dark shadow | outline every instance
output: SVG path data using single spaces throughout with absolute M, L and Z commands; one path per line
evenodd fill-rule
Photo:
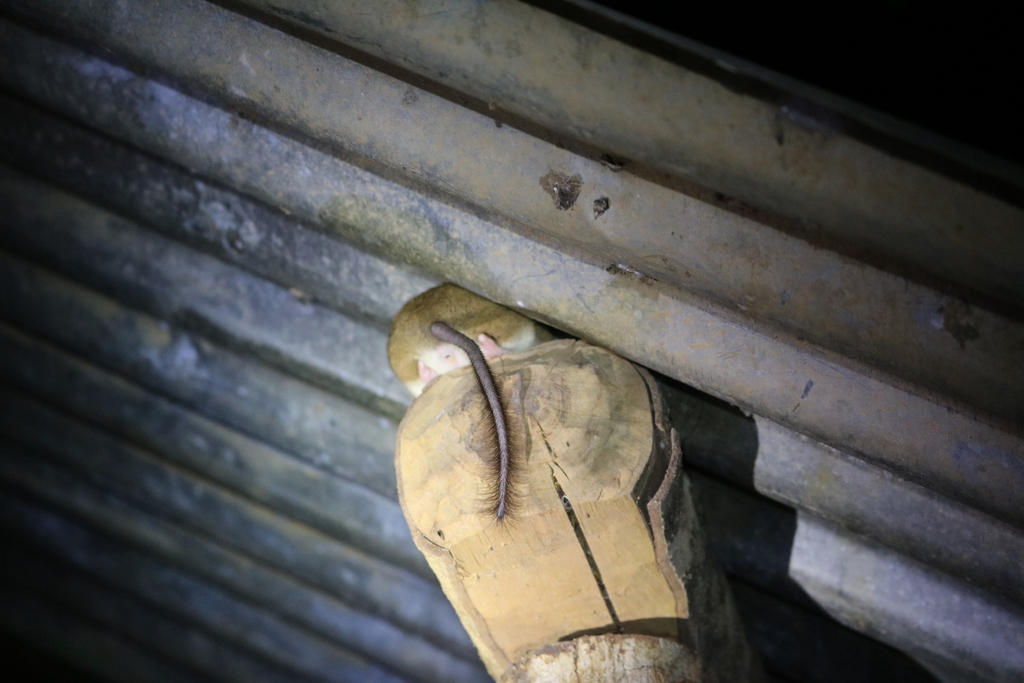
M 759 444 L 756 422 L 738 408 L 674 380 L 656 374 L 669 416 L 670 424 L 679 434 L 683 459 L 698 514 L 712 553 L 726 574 L 749 637 L 769 673 L 786 680 L 849 683 L 921 682 L 936 681 L 930 673 L 901 651 L 847 628 L 827 614 L 789 575 L 789 566 L 797 525 L 796 511 L 755 491 L 754 472 Z M 657 625 L 639 624 L 638 629 Z
M 594 636 L 612 634 L 620 634 L 641 635 L 673 639 L 677 639 L 677 634 L 685 634 L 689 632 L 685 620 L 669 618 L 653 618 L 610 623 L 603 626 L 577 631 L 559 638 L 559 642 L 570 641 L 583 636 Z
M 679 434 L 684 464 L 689 468 L 696 467 L 748 491 L 754 491 L 754 469 L 758 448 L 757 428 L 753 418 L 745 414 L 738 408 L 670 378 L 655 375 L 668 410 L 671 427 Z
M 6 683 L 35 683 L 43 681 L 57 683 L 100 683 L 104 680 L 77 667 L 60 656 L 60 650 L 67 647 L 54 641 L 58 639 L 41 638 L 34 632 L 40 621 L 45 623 L 46 619 L 33 614 L 19 613 L 16 605 L 5 604 L 4 609 L 21 625 L 16 632 L 11 632 L 11 622 L 0 620 L 0 660 L 3 672 L 0 678 Z M 0 527 L 0 557 L 4 558 L 4 590 L 24 595 L 33 593 L 11 578 L 24 571 L 19 560 L 32 551 L 23 539 L 13 537 L 7 529 Z M 41 642 L 49 642 L 54 650 L 49 652 L 36 646 Z M 46 596 L 36 595 L 34 599 L 46 601 Z M 61 624 L 71 631 L 71 621 Z M 0 495 L 4 494 L 4 486 L 0 484 Z M 77 653 L 69 653 L 69 658 L 73 658 Z
M 57 683 L 101 683 L 101 680 L 70 665 L 55 656 L 35 648 L 17 637 L 0 629 L 0 661 L 4 661 L 4 680 L 8 683 L 35 683 L 42 681 Z
M 937 683 L 937 679 L 920 665 L 902 652 L 843 626 L 827 616 L 810 614 L 805 610 L 747 583 L 731 580 L 732 592 L 749 637 L 770 673 L 795 681 L 816 681 L 832 683 Z
M 869 54 L 852 61 L 840 46 L 863 45 L 865 24 L 851 21 L 845 30 L 838 24 L 825 33 L 809 35 L 803 22 L 785 19 L 803 15 L 807 8 L 790 5 L 736 8 L 707 6 L 690 8 L 685 12 L 674 11 L 664 4 L 603 0 L 598 4 L 631 17 L 626 21 L 568 0 L 526 0 L 530 4 L 716 81 L 733 91 L 783 106 L 809 107 L 825 115 L 843 134 L 1015 204 L 1024 205 L 1024 190 L 1020 184 L 962 162 L 939 146 L 927 147 L 875 126 L 831 110 L 823 104 L 837 96 L 921 127 L 923 134 L 933 130 L 981 150 L 999 162 L 1020 163 L 1024 148 L 1011 134 L 1013 117 L 1006 110 L 994 116 L 984 102 L 998 100 L 1005 104 L 1001 83 L 984 60 L 995 58 L 991 50 L 958 50 L 952 59 L 937 41 L 930 42 L 931 51 L 908 60 L 921 36 L 902 34 L 894 41 L 879 40 L 894 35 L 882 25 L 873 37 L 872 49 L 889 49 L 884 55 Z M 952 63 L 963 68 L 973 64 L 973 82 L 958 78 L 957 95 L 950 99 L 948 68 Z M 755 73 L 773 71 L 785 81 L 796 81 L 803 92 L 793 93 Z M 942 19 L 964 40 L 963 21 L 970 15 L 958 12 Z M 896 5 L 863 9 L 856 14 L 860 22 L 867 22 L 872 14 L 880 18 Z M 757 19 L 769 15 L 779 18 L 771 32 L 762 30 Z M 915 11 L 905 8 L 904 27 L 918 27 Z M 919 102 L 926 94 L 941 100 L 942 106 L 921 107 Z M 737 10 L 748 18 L 738 26 L 730 15 Z M 654 35 L 635 19 L 667 33 Z M 859 73 L 848 68 L 851 62 L 864 64 Z M 747 57 L 736 52 L 740 46 L 747 50 Z M 913 64 L 913 79 L 909 78 L 908 64 Z M 922 88 L 914 79 L 931 84 Z

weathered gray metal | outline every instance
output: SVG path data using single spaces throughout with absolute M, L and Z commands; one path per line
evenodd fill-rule
M 894 550 L 868 542 L 811 515 L 799 514 L 790 567 L 792 575 L 824 609 L 844 623 L 893 643 L 935 669 L 944 680 L 998 681 L 1008 683 L 1021 680 L 1024 669 L 1024 609 L 910 559 Z
M 766 323 L 1017 423 L 1024 421 L 1024 369 L 1012 360 L 1024 337 L 1019 326 L 990 312 L 797 239 L 757 221 L 632 174 L 624 174 L 510 127 L 495 128 L 493 119 L 321 49 L 202 2 L 181 3 L 166 1 L 111 15 L 77 3 L 64 28 L 77 37 L 100 42 L 141 65 L 208 93 L 228 105 L 360 160 L 383 173 L 434 187 L 493 215 L 492 220 L 511 221 L 518 231 L 551 240 L 605 266 L 618 264 Z M 914 178 L 914 193 L 895 189 L 914 175 L 914 167 L 882 170 L 855 155 L 853 164 L 872 168 L 863 181 L 886 179 L 885 196 L 930 198 L 911 220 L 903 216 L 893 222 L 911 226 L 962 191 L 984 203 L 990 199 L 959 185 Z M 962 206 L 942 206 L 936 215 L 993 227 L 1005 252 L 1024 216 L 1009 206 L 977 208 L 968 201 Z M 580 178 L 586 190 L 576 211 L 558 211 L 539 181 L 552 172 Z M 374 199 L 378 213 L 394 213 L 394 200 L 336 185 L 329 200 Z M 847 190 L 847 198 L 829 205 L 879 203 L 878 210 L 898 205 Z M 589 207 L 599 197 L 610 197 L 612 210 L 596 218 Z M 864 219 L 858 229 L 871 225 L 870 234 L 887 234 L 884 221 Z M 823 155 L 830 163 L 833 179 L 843 172 L 830 156 L 847 157 L 847 152 L 835 150 Z M 39 17 L 56 10 L 43 3 L 31 4 Z M 336 212 L 334 220 L 360 220 L 361 216 Z M 173 24 L 176 39 L 159 44 Z M 932 234 L 936 226 L 928 221 L 919 230 Z M 805 211 L 812 198 L 793 207 Z M 300 177 L 311 170 L 293 167 Z M 985 241 L 973 232 L 969 242 Z M 153 114 L 142 119 L 150 128 Z M 744 148 L 742 158 L 755 155 Z
M 35 396 L 58 409 L 77 416 L 187 470 L 197 472 L 234 491 L 273 508 L 301 522 L 434 582 L 434 577 L 419 552 L 413 546 L 408 527 L 396 502 L 352 481 L 331 475 L 263 442 L 229 428 L 113 374 L 106 373 L 73 356 L 0 324 L 0 376 L 6 384 Z
M 29 501 L 8 497 L 0 505 L 4 524 L 90 575 L 91 581 L 71 575 L 56 562 L 42 559 L 15 546 L 10 551 L 11 567 L 4 570 L 6 580 L 81 613 L 109 628 L 127 628 L 146 644 L 173 659 L 180 659 L 211 676 L 240 683 L 265 679 L 277 682 L 294 680 L 296 674 L 337 681 L 396 681 L 401 680 L 358 656 L 304 633 L 286 623 L 166 565 L 112 543 Z M 195 621 L 195 630 L 182 628 L 177 619 Z M 5 448 L 5 459 L 13 455 Z
M 115 296 L 131 306 L 148 311 L 160 319 L 199 331 L 237 348 L 248 347 L 251 354 L 294 375 L 322 385 L 340 395 L 377 412 L 399 416 L 408 400 L 406 389 L 392 374 L 383 351 L 387 335 L 294 293 L 209 256 L 204 256 L 89 204 L 10 172 L 1 172 L 0 191 L 11 205 L 18 197 L 17 208 L 1 238 L 6 248 L 58 266 L 60 270 Z M 262 237 L 254 226 L 251 239 Z
M 351 245 L 315 231 L 275 209 L 145 153 L 84 129 L 43 109 L 0 93 L 0 116 L 6 124 L 0 133 L 5 161 L 87 199 L 92 203 L 285 287 L 298 289 L 297 295 L 326 305 L 370 326 L 386 331 L 389 321 L 409 298 L 437 284 L 437 280 L 355 249 Z M 408 397 L 402 393 L 402 403 L 408 403 Z
M 1024 289 L 1024 237 L 1021 233 L 1023 170 L 760 68 L 733 57 L 641 25 L 640 31 L 686 55 L 690 64 L 704 62 L 704 72 L 677 65 L 523 3 L 506 0 L 488 3 L 446 2 L 442 7 L 412 6 L 397 0 L 375 3 L 371 13 L 357 3 L 321 3 L 314 0 L 241 0 L 241 4 L 276 18 L 302 35 L 321 34 L 329 47 L 340 43 L 476 99 L 463 105 L 541 127 L 546 135 L 596 152 L 610 152 L 798 222 L 828 240 L 858 247 L 999 297 L 1018 309 Z M 575 5 L 633 27 L 637 24 L 584 0 L 543 5 Z M 1001 188 L 1017 205 L 975 190 L 970 184 Z M 905 158 L 908 146 L 917 159 L 932 157 L 938 173 Z M 486 154 L 463 165 L 505 163 L 500 154 Z M 943 174 L 966 169 L 971 182 L 959 182 Z M 774 89 L 776 101 L 747 93 Z M 864 137 L 888 146 L 888 151 L 864 142 Z M 758 301 L 750 309 L 767 308 L 768 301 Z
M 796 518 L 752 500 L 739 500 L 727 487 L 699 479 L 700 499 L 710 519 L 709 534 L 724 547 L 716 548 L 727 569 L 803 605 L 810 598 L 842 622 L 908 651 L 946 680 L 1016 680 L 1024 670 L 1024 650 L 1012 639 L 1024 631 L 1024 599 L 1019 568 L 1024 564 L 1024 543 L 1020 529 L 963 506 L 874 466 L 760 418 L 751 418 L 675 393 L 676 405 L 682 408 L 677 428 L 689 431 L 690 461 L 738 484 L 751 477 L 756 490 L 799 510 Z M 765 553 L 751 534 L 786 538 L 772 546 L 792 554 Z M 713 443 L 722 433 L 738 435 L 730 444 Z
M 683 390 L 670 398 L 688 462 L 730 483 L 696 476 L 695 495 L 711 512 L 711 541 L 734 578 L 738 602 L 772 670 L 792 680 L 909 680 L 922 674 L 889 650 L 808 612 L 817 603 L 855 628 L 914 653 L 943 675 L 1001 676 L 1012 669 L 1007 640 L 987 634 L 982 607 L 963 608 L 963 663 L 938 655 L 950 613 L 923 605 L 917 623 L 905 621 L 904 589 L 918 581 L 938 600 L 966 595 L 1010 625 L 1021 601 L 1024 387 L 1021 323 L 1003 314 L 1022 308 L 1020 171 L 929 143 L 870 113 L 795 88 L 798 95 L 839 107 L 841 115 L 936 162 L 922 167 L 790 108 L 765 102 L 529 7 L 510 2 L 446 4 L 442 18 L 385 1 L 367 13 L 354 6 L 248 2 L 249 18 L 206 2 L 1 1 L 0 9 L 0 202 L 8 218 L 0 232 L 0 379 L 12 387 L 2 434 L 69 468 L 91 453 L 118 453 L 103 479 L 114 498 L 14 475 L 15 456 L 4 460 L 4 487 L 30 494 L 187 572 L 412 680 L 473 680 L 480 672 L 396 517 L 391 452 L 395 421 L 408 401 L 382 364 L 386 323 L 405 299 L 442 279 L 458 282 L 753 412 L 757 421 Z M 177 669 L 70 619 L 66 638 L 48 602 L 4 595 L 43 640 L 122 648 L 148 672 Z M 338 567 L 362 567 L 393 588 L 369 594 L 314 562 L 289 559 L 322 538 Z M 366 633 L 391 633 L 378 652 L 338 625 L 350 607 L 337 597 L 363 605 Z M 574 209 L 560 211 L 540 180 L 552 172 L 583 183 Z M 192 520 L 173 490 L 204 491 L 223 517 Z M 800 537 L 793 514 L 752 493 L 753 489 L 826 520 Z M 835 665 L 843 653 L 867 652 L 877 668 Z M 199 526 L 205 536 L 181 535 L 152 513 Z M 153 501 L 135 499 L 145 481 L 162 482 Z M 620 172 L 605 152 L 640 160 Z M 224 633 L 224 648 L 245 648 L 243 635 Z M 819 639 L 795 655 L 786 638 Z M 793 86 L 739 66 L 774 87 Z M 970 305 L 944 291 L 977 294 Z M 94 450 L 55 435 L 61 428 Z M 835 554 L 813 559 L 812 546 Z
M 84 617 L 70 614 L 46 599 L 19 586 L 5 584 L 0 587 L 0 624 L 23 641 L 31 642 L 40 650 L 54 656 L 72 659 L 78 671 L 83 671 L 106 680 L 122 683 L 192 683 L 217 680 L 162 658 L 137 643 L 125 639 Z
M 1024 531 L 900 478 L 885 470 L 844 454 L 763 419 L 757 419 L 758 448 L 754 476 L 757 490 L 773 498 L 841 525 L 851 532 L 874 539 L 910 557 L 992 592 L 1005 595 L 1024 606 L 1024 583 L 1021 579 L 1021 569 L 1024 565 Z M 1024 621 L 1018 627 L 1024 633 Z
M 934 683 L 935 679 L 919 665 L 895 649 L 886 647 L 856 631 L 844 628 L 825 614 L 816 616 L 768 593 L 756 590 L 745 582 L 734 582 L 732 588 L 737 605 L 745 619 L 751 639 L 781 678 L 775 680 L 824 681 L 839 683 L 886 681 Z
M 131 502 L 83 480 L 82 475 L 15 447 L 3 446 L 3 479 L 22 487 L 58 510 L 41 508 L 39 503 L 26 503 L 17 496 L 4 498 L 4 525 L 16 535 L 101 582 L 125 591 L 190 624 L 220 632 L 220 639 L 249 648 L 285 647 L 274 655 L 278 660 L 317 658 L 347 677 L 360 667 L 379 667 L 415 680 L 486 680 L 477 667 L 446 654 L 428 640 L 397 628 L 315 586 L 259 562 L 243 550 L 231 550 L 181 524 L 141 512 Z M 329 660 L 333 657 L 350 658 L 350 663 Z M 330 680 L 323 672 L 313 678 Z
M 202 406 L 203 412 L 251 434 L 328 471 L 344 476 L 394 499 L 394 473 L 387 448 L 393 440 L 394 424 L 300 381 L 244 359 L 231 352 L 156 319 L 121 307 L 111 300 L 0 253 L 0 291 L 4 317 L 95 361 L 114 371 L 128 374 L 143 384 L 193 406 Z M 339 425 L 358 425 L 358 429 L 340 429 Z
M 569 259 L 564 253 L 458 209 L 427 198 L 336 159 L 239 121 L 233 116 L 89 58 L 49 44 L 43 74 L 65 63 L 67 82 L 60 89 L 42 88 L 50 103 L 129 138 L 134 143 L 227 182 L 315 224 L 514 305 L 615 350 L 635 360 L 825 442 L 882 463 L 926 485 L 1004 518 L 1021 521 L 1021 509 L 1016 503 L 1024 474 L 1006 467 L 1024 448 L 1014 429 L 975 411 L 958 410 L 956 402 L 769 327 L 669 285 L 621 270 L 613 273 L 586 260 Z M 1023 404 L 1005 382 L 1021 370 L 1010 345 L 1001 351 L 989 349 L 978 362 L 994 361 L 985 376 L 1000 376 L 998 390 L 985 383 L 978 390 L 1014 412 Z M 23 78 L 16 86 L 30 89 L 40 80 L 29 75 L 28 47 L 10 37 Z M 887 302 L 877 309 L 887 315 L 893 302 L 877 292 L 864 300 Z M 136 126 L 110 106 L 123 96 L 122 110 L 141 123 Z M 950 356 L 950 365 L 974 367 L 967 356 Z M 90 95 L 106 102 L 105 108 L 87 105 Z M 886 348 L 917 348 L 905 339 Z M 80 76 L 83 70 L 97 75 L 92 85 Z M 194 127 L 207 132 L 200 138 L 185 134 Z M 920 329 L 938 332 L 927 319 Z M 1003 320 L 1001 324 L 1019 333 L 1019 327 Z M 887 328 L 882 320 L 869 327 Z M 826 271 L 821 282 L 833 282 Z M 881 280 L 891 277 L 873 270 Z M 836 266 L 845 260 L 833 255 Z
M 118 491 L 141 511 L 187 526 L 225 546 L 248 555 L 335 596 L 358 609 L 386 619 L 443 645 L 461 647 L 471 654 L 460 625 L 437 586 L 384 563 L 375 561 L 352 547 L 332 542 L 332 538 L 212 485 L 187 472 L 177 471 L 151 459 L 147 454 L 102 433 L 50 411 L 32 401 L 5 393 L 0 395 L 3 407 L 3 428 L 7 436 L 101 488 Z

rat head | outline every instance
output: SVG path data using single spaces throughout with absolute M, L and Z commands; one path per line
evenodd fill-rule
M 508 351 L 525 350 L 548 338 L 548 334 L 529 318 L 452 284 L 442 284 L 408 301 L 392 322 L 388 345 L 389 360 L 395 373 L 414 395 L 419 395 L 430 380 L 449 371 L 469 365 L 469 359 L 465 352 L 453 344 L 442 341 L 431 333 L 431 326 L 436 322 L 443 322 L 475 341 L 488 360 Z

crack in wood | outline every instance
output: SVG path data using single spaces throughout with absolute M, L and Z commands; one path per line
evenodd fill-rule
M 613 624 L 614 633 L 623 633 L 623 628 L 615 609 L 606 586 L 574 509 L 569 499 L 565 494 L 558 481 L 552 466 L 551 471 L 552 481 L 555 489 L 586 558 L 591 571 L 610 617 Z

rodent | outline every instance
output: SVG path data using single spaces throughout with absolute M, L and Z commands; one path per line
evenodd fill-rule
M 393 371 L 415 396 L 419 395 L 430 380 L 451 370 L 472 365 L 485 400 L 483 413 L 480 417 L 492 438 L 488 438 L 494 453 L 483 454 L 490 466 L 487 485 L 488 512 L 501 522 L 513 512 L 515 499 L 515 475 L 519 462 L 509 439 L 508 417 L 499 389 L 486 362 L 505 353 L 526 350 L 553 337 L 548 331 L 527 317 L 452 284 L 442 284 L 410 300 L 393 319 L 388 342 L 388 357 Z

